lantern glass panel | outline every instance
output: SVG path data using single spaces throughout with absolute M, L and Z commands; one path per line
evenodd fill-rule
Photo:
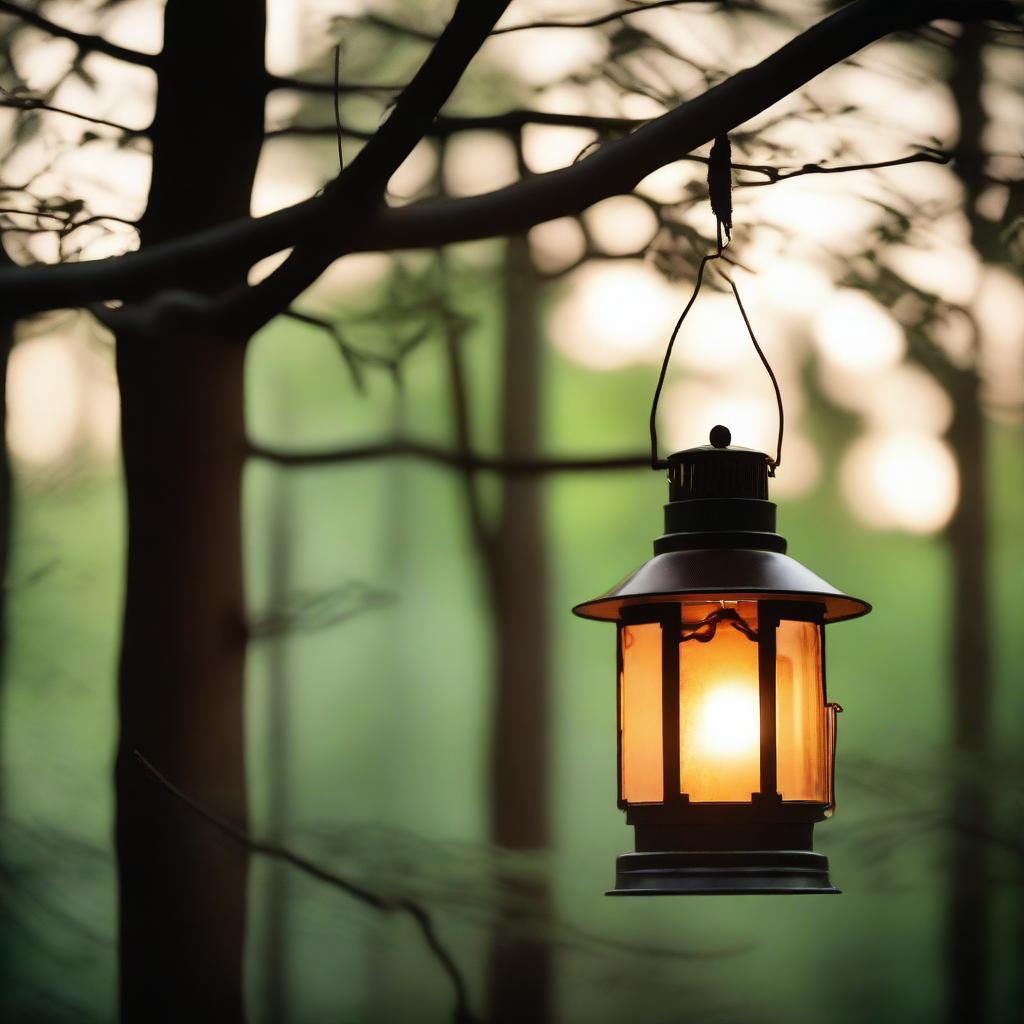
M 821 651 L 821 628 L 812 622 L 781 620 L 777 631 L 776 644 L 777 784 L 782 800 L 829 803 L 830 756 L 827 741 L 826 716 L 822 686 Z
M 659 623 L 647 623 L 620 627 L 621 658 L 620 701 L 621 784 L 622 800 L 631 803 L 661 803 L 664 797 L 662 715 L 662 631 Z
M 697 623 L 725 610 L 737 613 L 749 630 L 757 630 L 757 606 L 752 601 L 725 604 L 686 606 L 684 618 L 683 640 L 680 644 L 680 787 L 692 802 L 748 802 L 760 786 L 759 645 L 726 618 L 716 620 L 712 637 L 703 641 L 693 636 Z M 707 633 L 707 625 L 698 631 Z

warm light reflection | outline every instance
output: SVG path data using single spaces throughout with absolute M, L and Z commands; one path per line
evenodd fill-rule
M 651 241 L 658 228 L 657 219 L 649 206 L 634 197 L 618 196 L 603 201 L 590 208 L 584 217 L 596 246 L 604 253 L 611 255 L 625 255 L 642 251 Z
M 662 636 L 660 624 L 651 623 L 623 627 L 620 631 L 621 656 L 620 699 L 621 784 L 623 800 L 634 803 L 662 802 L 664 789 L 662 747 L 662 697 L 661 664 Z
M 738 388 L 735 382 L 727 378 L 714 382 L 687 380 L 669 387 L 664 394 L 661 405 L 661 417 L 665 440 L 671 450 L 679 450 L 705 441 L 711 428 L 718 423 L 726 424 L 731 431 L 733 444 L 765 452 L 773 452 L 777 440 L 778 410 L 768 384 L 762 380 L 749 387 Z
M 837 291 L 815 318 L 813 324 L 814 338 L 823 357 L 843 369 L 863 374 L 874 373 L 895 365 L 903 356 L 906 345 L 902 329 L 890 313 L 866 292 L 856 289 L 842 289 Z
M 571 165 L 588 146 L 596 140 L 596 133 L 589 129 L 546 125 L 527 125 L 523 131 L 522 142 L 524 159 L 529 169 L 535 173 L 543 173 Z
M 83 396 L 76 358 L 71 345 L 63 338 L 50 337 L 33 339 L 16 344 L 11 353 L 7 377 L 7 440 L 11 451 L 17 459 L 36 466 L 44 466 L 58 461 L 68 455 L 75 441 Z
M 543 273 L 556 273 L 566 269 L 582 257 L 585 251 L 586 241 L 579 223 L 574 217 L 564 217 L 540 224 L 530 230 L 528 236 L 531 252 L 535 266 Z
M 64 328 L 64 334 L 31 338 L 20 341 L 11 350 L 7 379 L 7 439 L 11 454 L 19 461 L 38 470 L 56 465 L 81 450 L 110 461 L 117 454 L 119 438 L 119 402 L 109 352 L 90 345 L 78 325 Z
M 573 29 L 546 28 L 542 31 L 534 31 L 491 36 L 485 50 L 486 58 L 506 69 L 528 85 L 539 87 L 567 79 L 575 73 L 604 60 L 608 47 L 608 37 L 592 32 L 583 32 Z M 522 8 L 498 24 L 510 25 L 527 18 Z
M 405 200 L 415 196 L 427 187 L 436 174 L 438 162 L 437 152 L 433 144 L 428 140 L 421 140 L 389 180 L 388 187 L 389 199 Z
M 882 529 L 894 529 L 923 534 L 933 533 L 945 526 L 955 509 L 959 493 L 958 471 L 954 457 L 945 441 L 922 433 L 903 431 L 886 434 L 871 434 L 855 442 L 844 457 L 841 469 L 841 481 L 844 494 L 855 515 L 866 524 Z
M 585 266 L 571 276 L 568 292 L 555 309 L 551 324 L 551 335 L 557 348 L 569 358 L 591 369 L 604 370 L 618 369 L 636 362 L 652 362 L 659 359 L 679 298 L 655 269 L 634 261 L 610 261 Z
M 510 139 L 500 133 L 483 131 L 469 131 L 458 133 L 446 142 L 443 175 L 446 190 L 451 196 L 464 197 L 493 191 L 516 182 L 519 177 L 516 150 Z

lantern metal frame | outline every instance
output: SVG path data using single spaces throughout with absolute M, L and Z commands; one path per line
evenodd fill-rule
M 769 456 L 725 443 L 679 452 L 668 459 L 670 501 L 665 507 L 666 534 L 654 541 L 655 556 L 605 595 L 574 607 L 577 616 L 617 622 L 617 802 L 635 832 L 635 852 L 618 857 L 614 895 L 774 893 L 838 893 L 830 881 L 827 857 L 813 851 L 813 825 L 829 816 L 834 806 L 835 723 L 839 705 L 828 703 L 824 625 L 867 614 L 871 605 L 841 592 L 785 554 L 786 540 L 774 531 L 776 508 L 767 495 Z M 695 802 L 682 790 L 680 755 L 680 647 L 684 638 L 684 605 L 755 601 L 757 608 L 756 641 L 758 647 L 759 787 L 746 802 Z M 777 718 L 777 631 L 781 621 L 809 622 L 817 627 L 821 682 L 821 709 L 830 738 L 827 801 L 786 800 L 779 794 Z M 662 802 L 631 803 L 623 797 L 622 741 L 623 629 L 640 624 L 659 624 L 661 631 Z

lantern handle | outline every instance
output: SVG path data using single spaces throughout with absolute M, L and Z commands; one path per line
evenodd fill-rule
M 649 427 L 651 443 L 651 469 L 668 468 L 668 462 L 658 455 L 657 420 L 658 407 L 674 345 L 682 325 L 700 292 L 706 266 L 713 260 L 724 259 L 723 247 L 716 252 L 703 256 L 698 267 L 695 288 L 673 328 L 662 363 L 650 411 Z M 774 476 L 776 470 L 781 464 L 785 420 L 783 399 L 777 377 L 763 349 L 758 341 L 734 280 L 730 274 L 719 271 L 730 287 L 753 347 L 770 379 L 774 392 L 778 413 L 778 430 L 775 459 L 769 458 L 769 475 Z
M 669 463 L 658 456 L 657 411 L 674 345 L 682 325 L 700 293 L 706 267 L 712 260 L 725 259 L 724 250 L 731 240 L 732 216 L 731 191 L 731 150 L 728 135 L 716 138 L 708 163 L 708 182 L 711 205 L 716 218 L 717 247 L 715 252 L 703 255 L 699 263 L 694 290 L 673 328 L 662 363 L 652 402 L 649 421 L 652 469 L 665 469 Z M 757 339 L 735 283 L 729 273 L 721 273 L 729 284 L 754 348 L 772 383 L 778 410 L 778 432 L 775 459 L 768 458 L 768 474 L 773 477 L 781 462 L 784 427 L 784 406 L 777 378 Z

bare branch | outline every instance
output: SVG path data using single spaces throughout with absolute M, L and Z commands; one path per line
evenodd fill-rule
M 122 124 L 105 119 L 69 110 L 55 106 L 35 97 L 15 95 L 5 92 L 4 96 L 0 98 L 0 107 L 13 108 L 27 112 L 36 111 L 44 111 L 70 117 L 93 124 L 114 129 L 128 136 L 139 136 L 146 132 L 128 128 Z
M 483 130 L 514 132 L 529 124 L 592 129 L 600 133 L 626 133 L 646 125 L 650 119 L 640 119 L 605 117 L 577 114 L 566 114 L 524 109 L 517 109 L 493 115 L 439 115 L 424 133 L 427 137 L 443 139 L 462 131 Z M 268 131 L 267 137 L 291 135 L 308 136 L 334 135 L 338 129 L 333 125 L 289 125 Z M 375 133 L 342 125 L 341 131 L 345 136 L 367 140 Z
M 734 170 L 753 172 L 764 175 L 766 180 L 754 182 L 739 182 L 736 187 L 759 187 L 806 175 L 823 174 L 834 174 L 881 169 L 918 163 L 929 163 L 946 166 L 953 158 L 953 153 L 935 149 L 924 149 L 906 156 L 882 161 L 830 166 L 823 163 L 809 163 L 791 170 L 763 165 L 732 164 Z M 704 162 L 706 158 L 694 158 Z
M 727 10 L 735 10 L 764 12 L 756 3 L 744 2 L 740 0 L 654 0 L 648 3 L 636 3 L 589 19 L 577 21 L 534 21 L 496 29 L 491 35 L 499 35 L 529 30 L 551 28 L 588 28 L 597 27 L 633 15 L 661 8 L 675 7 L 683 5 L 697 5 L 714 6 Z
M 327 223 L 313 229 L 280 266 L 256 286 L 245 289 L 221 303 L 217 313 L 228 330 L 247 338 L 285 308 L 336 259 L 335 226 L 344 219 L 353 227 L 369 217 L 382 198 L 388 181 L 427 131 L 510 0 L 459 0 L 449 23 L 406 89 L 399 95 L 386 122 L 354 159 L 324 191 L 321 201 L 326 207 Z
M 586 457 L 556 457 L 540 459 L 502 458 L 450 450 L 410 440 L 397 439 L 393 441 L 315 451 L 286 451 L 251 442 L 247 450 L 251 456 L 289 467 L 311 467 L 388 458 L 415 458 L 462 471 L 485 471 L 507 476 L 540 476 L 566 472 L 593 472 L 650 468 L 650 456 L 643 453 Z
M 97 52 L 121 61 L 156 70 L 159 64 L 160 56 L 138 51 L 112 43 L 99 35 L 83 33 L 58 25 L 34 11 L 7 0 L 0 0 L 0 14 L 7 14 L 18 18 L 25 23 L 41 30 L 57 38 L 67 39 L 74 43 L 81 53 Z
M 311 81 L 290 77 L 274 75 L 268 73 L 264 79 L 266 91 L 285 90 L 331 95 L 336 92 L 332 81 Z M 339 86 L 340 93 L 345 94 L 355 93 L 366 94 L 399 92 L 407 87 L 402 84 L 344 83 Z
M 390 898 L 374 891 L 279 845 L 254 838 L 245 831 L 207 808 L 177 786 L 165 776 L 136 749 L 133 754 L 144 770 L 168 792 L 209 825 L 251 853 L 262 855 L 287 864 L 320 882 L 330 885 L 362 903 L 380 911 L 405 913 L 414 921 L 428 947 L 450 980 L 455 992 L 456 1002 L 454 1017 L 457 1024 L 472 1024 L 477 1020 L 469 1009 L 466 983 L 453 957 L 441 940 L 431 916 L 427 910 L 409 897 Z
M 730 131 L 876 39 L 931 19 L 1014 18 L 1014 5 L 1006 0 L 910 0 L 896 5 L 885 0 L 856 0 L 800 35 L 753 68 L 739 73 L 618 141 L 612 141 L 572 167 L 533 176 L 496 192 L 461 199 L 428 201 L 396 209 L 381 208 L 344 223 L 345 235 L 335 240 L 335 254 L 386 249 L 430 248 L 449 243 L 521 232 L 547 220 L 578 213 L 606 197 L 630 192 L 648 173 L 687 154 L 725 131 Z M 126 300 L 144 298 L 159 290 L 199 280 L 214 269 L 245 268 L 307 236 L 323 237 L 327 226 L 341 223 L 333 212 L 334 200 L 323 194 L 258 219 L 240 220 L 124 256 L 74 265 L 0 271 L 0 301 L 17 315 L 115 298 Z

